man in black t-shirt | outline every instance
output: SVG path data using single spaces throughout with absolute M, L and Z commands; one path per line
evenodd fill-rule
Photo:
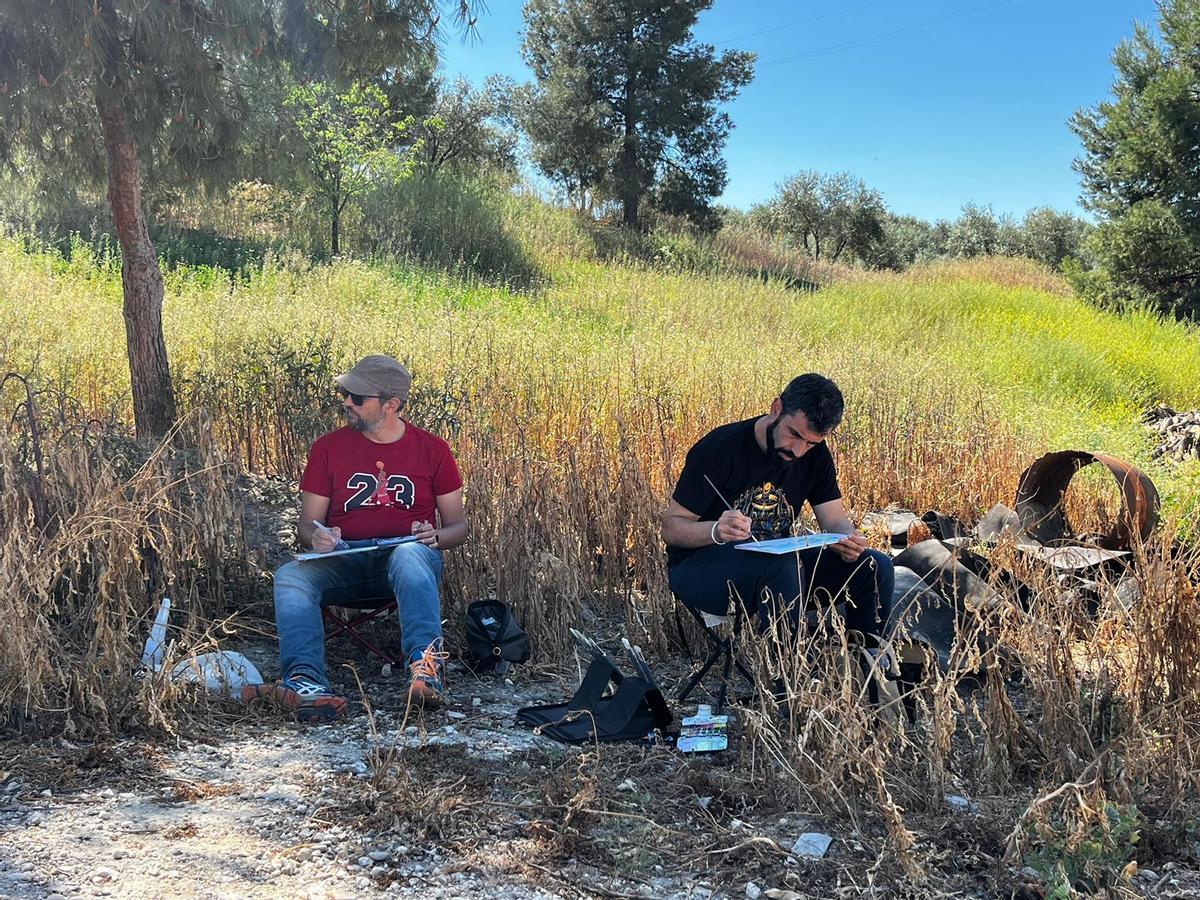
M 667 547 L 668 574 L 671 591 L 689 608 L 719 615 L 727 614 L 731 588 L 748 612 L 756 613 L 763 628 L 772 613 L 787 615 L 796 625 L 801 614 L 821 603 L 846 601 L 845 624 L 869 637 L 878 637 L 890 612 L 894 580 L 893 564 L 885 554 L 867 549 L 865 537 L 855 529 L 843 506 L 834 463 L 825 439 L 841 421 L 845 402 L 833 381 L 815 373 L 796 377 L 772 403 L 770 414 L 718 427 L 692 446 L 662 522 L 662 535 Z M 737 550 L 736 543 L 790 536 L 803 503 L 808 502 L 822 531 L 847 535 L 843 540 L 826 546 L 778 555 Z

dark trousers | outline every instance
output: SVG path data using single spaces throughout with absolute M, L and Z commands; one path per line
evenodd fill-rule
M 847 562 L 826 547 L 776 555 L 737 549 L 732 545 L 714 545 L 701 548 L 668 570 L 669 586 L 676 597 L 691 609 L 718 615 L 728 615 L 732 597 L 738 598 L 747 614 L 757 617 L 760 629 L 765 629 L 771 615 L 786 615 L 798 629 L 801 615 L 845 602 L 845 625 L 870 637 L 880 637 L 891 612 L 894 584 L 894 568 L 889 556 L 869 549 L 853 562 Z

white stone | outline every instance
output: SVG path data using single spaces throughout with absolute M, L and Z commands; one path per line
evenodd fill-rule
M 804 833 L 796 840 L 792 847 L 792 852 L 799 856 L 811 858 L 823 858 L 832 842 L 832 837 L 822 833 Z
M 367 856 L 372 860 L 378 862 L 386 861 L 390 857 L 390 853 L 385 850 L 372 850 L 367 853 Z
M 357 860 L 359 867 L 366 868 L 370 868 L 372 861 L 370 857 L 364 855 Z
M 758 900 L 762 894 L 762 888 L 752 881 L 746 883 L 744 890 L 748 900 Z

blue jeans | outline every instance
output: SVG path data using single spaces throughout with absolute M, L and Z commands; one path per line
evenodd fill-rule
M 866 550 L 855 562 L 846 562 L 827 548 L 816 548 L 778 555 L 736 549 L 733 545 L 714 545 L 702 547 L 668 570 L 669 584 L 674 595 L 687 607 L 717 615 L 727 615 L 732 587 L 746 612 L 757 617 L 760 628 L 765 628 L 771 614 L 784 614 L 798 627 L 801 614 L 833 604 L 845 603 L 844 617 L 847 627 L 873 638 L 881 637 L 892 607 L 895 575 L 892 560 L 880 551 Z
M 442 636 L 439 585 L 443 569 L 442 553 L 417 542 L 400 544 L 389 552 L 379 551 L 287 563 L 276 572 L 274 580 L 274 599 L 277 631 L 280 643 L 280 670 L 283 677 L 303 673 L 325 685 L 329 685 L 325 664 L 325 639 L 321 608 L 325 605 L 337 605 L 338 598 L 382 596 L 391 593 L 397 600 L 404 659 L 417 659 L 431 643 L 440 647 Z

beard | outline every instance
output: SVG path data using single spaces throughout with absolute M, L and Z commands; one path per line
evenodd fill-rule
M 384 416 L 381 414 L 379 418 L 375 420 L 370 420 L 363 417 L 361 413 L 354 409 L 344 407 L 345 415 L 347 419 L 347 424 L 354 430 L 362 433 L 373 432 L 377 430 L 383 421 Z
M 780 423 L 779 419 L 775 419 L 777 420 L 769 426 L 766 433 L 766 449 L 767 455 L 785 463 L 789 463 L 797 459 L 791 452 L 777 447 L 775 439 L 776 431 Z

